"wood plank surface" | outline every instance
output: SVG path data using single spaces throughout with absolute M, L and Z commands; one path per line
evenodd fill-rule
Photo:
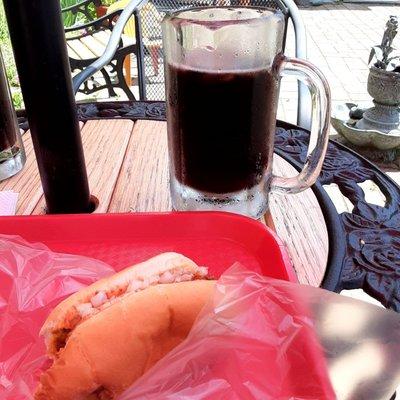
M 270 208 L 275 230 L 286 246 L 300 282 L 303 283 L 308 283 L 316 286 L 320 284 L 323 278 L 328 258 L 328 234 L 324 218 L 317 199 L 311 189 L 298 194 L 284 194 L 272 193 L 270 197 Z M 276 175 L 289 177 L 296 175 L 297 171 L 291 165 L 278 155 L 274 155 L 274 159 L 273 170 Z
M 154 121 L 138 121 L 134 123 L 128 120 L 108 120 L 90 121 L 81 129 L 91 193 L 99 199 L 99 206 L 95 212 L 130 212 L 167 211 L 172 210 L 168 183 L 169 179 L 168 166 L 166 123 Z M 298 195 L 272 195 L 270 199 L 270 213 L 261 221 L 274 228 L 286 246 L 292 260 L 300 282 L 318 286 L 323 278 L 328 252 L 328 236 L 323 216 L 318 203 L 312 191 L 308 190 Z M 17 208 L 17 214 L 36 214 L 44 212 L 44 201 L 31 140 L 29 134 L 25 134 L 23 138 L 27 154 L 27 162 L 23 170 L 15 176 L 0 183 L 0 190 L 13 190 L 19 193 Z M 296 173 L 293 167 L 277 155 L 274 159 L 274 170 L 278 175 L 289 176 Z
M 69 47 L 81 58 L 79 59 L 90 59 L 97 58 L 96 54 L 95 54 L 82 42 L 78 39 L 73 39 L 75 40 L 69 40 L 68 43 Z
M 72 58 L 77 60 L 81 60 L 83 58 L 79 56 L 80 55 L 76 53 L 74 49 L 70 46 L 69 41 L 67 41 L 67 44 L 68 56 Z
M 166 211 L 171 210 L 168 181 L 169 181 L 167 147 L 166 122 L 138 121 L 135 125 L 127 151 L 126 156 L 109 208 L 109 212 L 118 212 L 129 211 L 133 212 Z M 317 200 L 311 189 L 296 195 L 272 195 L 270 199 L 271 214 L 266 214 L 265 221 L 269 227 L 274 228 L 285 244 L 301 283 L 306 283 L 318 286 L 323 279 L 328 255 L 328 237 L 325 222 Z M 282 176 L 290 176 L 296 174 L 296 170 L 288 163 L 278 156 L 274 157 L 274 172 Z
M 19 193 L 16 211 L 16 215 L 29 215 L 34 213 L 35 209 L 43 194 L 39 173 L 35 157 L 30 131 L 27 131 L 22 137 L 24 147 L 26 155 L 26 162 L 22 171 L 10 178 L 0 182 L 0 191 L 10 190 Z M 80 123 L 80 128 L 82 129 L 84 123 Z
M 95 39 L 92 35 L 87 35 L 89 36 L 82 37 L 80 40 L 90 51 L 98 57 L 100 57 L 103 53 L 105 49 L 105 46 Z
M 148 121 L 137 121 L 135 125 L 126 155 L 126 158 L 119 177 L 109 209 L 109 212 L 118 212 L 129 211 L 134 212 L 167 211 L 171 211 L 171 205 L 168 182 L 169 180 L 166 126 L 166 122 Z
M 104 46 L 107 46 L 111 33 L 109 30 L 105 31 L 106 30 L 100 30 L 92 35 L 98 42 Z
M 134 123 L 129 120 L 118 120 L 114 120 L 90 121 L 85 124 L 82 130 L 82 140 L 91 194 L 100 201 L 95 213 L 104 213 L 108 211 L 109 206 L 125 155 L 130 137 L 132 133 Z M 43 196 L 33 211 L 34 214 L 45 214 L 45 201 Z

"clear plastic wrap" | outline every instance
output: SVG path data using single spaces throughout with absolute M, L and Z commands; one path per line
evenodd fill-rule
M 0 400 L 22 400 L 33 399 L 32 394 L 37 384 L 41 370 L 48 365 L 43 338 L 39 337 L 39 331 L 45 319 L 52 309 L 65 297 L 99 279 L 115 272 L 112 268 L 100 261 L 80 256 L 53 253 L 46 246 L 37 243 L 31 244 L 18 237 L 0 235 Z
M 187 339 L 151 369 L 127 391 L 118 400 L 184 400 L 318 400 L 389 400 L 399 383 L 400 369 L 400 316 L 393 312 L 362 302 L 319 289 L 263 277 L 236 265 L 227 271 L 218 281 L 213 298 L 203 310 Z
M 222 400 L 269 399 L 294 399 L 298 400 L 321 399 L 335 399 L 329 380 L 326 363 L 313 328 L 313 324 L 308 312 L 292 295 L 288 296 L 286 290 L 279 287 L 280 281 L 273 281 L 236 266 L 227 271 L 218 281 L 213 298 L 200 315 L 186 341 L 166 356 L 135 385 L 122 396 L 120 400 L 147 399 L 166 399 L 170 400 L 187 399 L 193 400 L 218 399 Z
M 236 264 L 223 274 L 217 283 L 214 295 L 199 317 L 187 340 L 170 353 L 121 396 L 120 400 L 152 399 L 183 400 L 217 399 L 222 400 L 328 400 L 337 398 L 341 400 L 388 400 L 399 382 L 400 370 L 400 315 L 365 303 L 318 289 L 263 277 Z M 102 262 L 83 257 L 52 253 L 42 244 L 30 244 L 19 238 L 0 236 L 0 400 L 30 400 L 42 369 L 50 365 L 45 353 L 44 340 L 38 336 L 40 328 L 49 313 L 63 298 L 98 279 L 115 272 Z

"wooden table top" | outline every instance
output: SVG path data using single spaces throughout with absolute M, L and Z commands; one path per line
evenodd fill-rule
M 100 200 L 96 213 L 171 211 L 171 206 L 168 183 L 169 178 L 168 165 L 166 122 L 140 120 L 135 122 L 128 120 L 114 119 L 88 121 L 82 128 L 82 137 L 91 193 Z M 270 199 L 270 214 L 266 215 L 263 222 L 275 230 L 285 244 L 292 261 L 300 282 L 317 286 L 321 283 L 324 275 L 328 254 L 328 236 L 323 214 L 311 189 L 296 195 L 272 195 Z M 22 172 L 11 178 L 0 183 L 0 190 L 12 190 L 19 193 L 17 208 L 17 215 L 41 214 L 45 213 L 45 204 L 30 135 L 28 132 L 23 137 L 28 160 Z M 274 172 L 283 176 L 296 175 L 294 168 L 279 156 L 274 157 Z

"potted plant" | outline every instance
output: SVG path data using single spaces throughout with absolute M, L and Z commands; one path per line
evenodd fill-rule
M 398 18 L 392 15 L 387 23 L 381 44 L 372 48 L 369 59 L 370 70 L 368 78 L 367 90 L 373 99 L 375 107 L 369 109 L 363 114 L 363 118 L 357 123 L 357 127 L 361 129 L 378 129 L 383 132 L 389 132 L 394 129 L 398 129 L 399 124 L 400 86 L 400 56 L 392 45 L 398 29 Z
M 114 0 L 103 0 L 98 2 L 101 4 L 97 5 L 96 6 L 96 13 L 98 18 L 99 18 L 107 14 L 108 7 L 116 1 Z

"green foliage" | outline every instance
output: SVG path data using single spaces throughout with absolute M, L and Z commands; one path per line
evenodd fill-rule
M 65 27 L 69 27 L 75 24 L 76 22 L 77 15 L 72 13 L 73 12 L 64 12 L 63 14 L 62 12 L 63 23 Z M 63 9 L 74 5 L 80 1 L 78 0 L 61 0 L 61 8 Z
M 107 7 L 119 0 L 102 0 L 102 5 Z M 92 15 L 93 15 L 93 19 L 95 19 L 97 18 L 97 14 L 94 5 L 92 4 L 89 9 Z
M 19 82 L 18 76 L 15 64 L 14 57 L 9 36 L 8 28 L 5 16 L 2 0 L 0 0 L 0 43 L 1 51 L 3 58 L 5 66 L 6 74 L 8 80 L 11 87 L 18 87 L 16 90 L 12 90 L 13 96 L 14 104 L 16 108 L 21 108 L 23 104 L 22 96 L 19 89 Z
M 15 64 L 14 57 L 11 46 L 9 43 L 1 43 L 1 50 L 5 66 L 6 71 L 6 75 L 10 86 L 19 86 L 19 81 L 17 72 Z
M 86 17 L 80 13 L 75 14 L 71 12 L 63 12 L 62 15 L 64 27 L 69 27 L 87 22 Z M 61 7 L 62 9 L 73 6 L 83 1 L 81 0 L 60 0 Z
M 103 5 L 108 6 L 109 6 L 119 0 L 103 0 L 102 3 Z
M 25 107 L 22 94 L 20 90 L 17 90 L 12 92 L 12 98 L 14 106 L 18 111 L 18 109 L 22 109 Z
M 65 27 L 69 27 L 75 25 L 83 24 L 84 23 L 89 22 L 85 16 L 79 13 L 78 14 L 74 14 L 70 12 L 65 12 L 61 15 L 63 15 L 63 22 Z M 78 4 L 83 0 L 60 0 L 62 9 Z M 93 4 L 89 5 L 90 20 L 96 20 L 97 16 L 96 10 Z M 102 5 L 108 6 L 116 2 L 118 0 L 102 0 Z
M 6 21 L 4 9 L 2 0 L 0 0 L 0 42 L 3 43 L 6 39 L 7 41 L 9 36 L 8 33 L 8 29 Z

